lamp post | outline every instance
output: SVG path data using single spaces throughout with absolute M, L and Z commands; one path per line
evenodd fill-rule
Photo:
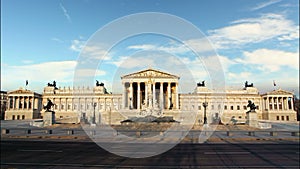
M 206 108 L 208 105 L 209 104 L 205 101 L 203 104 L 204 110 L 204 124 L 207 124 L 206 109 Z
M 95 124 L 96 123 L 95 120 L 95 108 L 97 105 L 97 103 L 92 103 L 92 105 L 94 109 L 93 114 L 93 118 L 92 123 Z

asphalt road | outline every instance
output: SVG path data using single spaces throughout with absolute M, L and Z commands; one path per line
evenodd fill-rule
M 112 154 L 102 149 L 92 142 L 65 142 L 43 141 L 1 141 L 1 168 L 299 168 L 299 143 L 286 144 L 282 143 L 238 144 L 180 144 L 167 152 L 153 157 L 137 159 L 122 157 Z

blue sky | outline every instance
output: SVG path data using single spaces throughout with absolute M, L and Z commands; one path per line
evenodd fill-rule
M 97 30 L 121 17 L 137 13 L 148 12 L 156 12 L 165 13 L 180 17 L 198 28 L 216 50 L 218 57 L 223 69 L 227 88 L 242 88 L 246 80 L 253 83 L 262 93 L 274 89 L 272 80 L 276 80 L 276 87 L 295 92 L 298 96 L 299 88 L 299 0 L 230 0 L 226 1 L 218 0 L 190 0 L 186 1 L 170 0 L 153 0 L 149 1 L 131 0 L 126 1 L 118 0 L 107 1 L 91 0 L 1 0 L 1 90 L 13 90 L 25 85 L 25 80 L 29 81 L 28 89 L 41 92 L 46 84 L 56 79 L 58 86 L 73 86 L 74 74 L 77 61 L 84 53 L 80 50 L 94 37 Z M 93 74 L 94 78 L 104 82 L 108 86 L 109 90 L 113 90 L 111 86 L 115 83 L 119 84 L 119 76 L 125 73 L 150 67 L 156 68 L 179 75 L 188 72 L 194 77 L 190 85 L 182 85 L 182 92 L 191 92 L 196 82 L 204 80 L 210 82 L 202 62 L 180 42 L 160 35 L 145 34 L 137 36 L 129 37 L 114 46 L 109 52 L 105 58 L 100 44 L 94 48 L 94 59 L 101 58 L 102 61 L 97 72 L 90 72 L 86 69 L 85 74 Z M 191 38 L 186 40 L 197 50 L 203 46 L 197 44 L 196 40 Z M 187 79 L 181 78 L 181 84 L 185 83 Z M 153 53 L 160 57 L 153 59 Z M 180 65 L 183 69 L 179 70 Z

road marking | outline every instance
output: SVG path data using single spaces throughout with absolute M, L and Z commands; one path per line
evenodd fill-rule
M 250 152 L 204 152 L 204 154 L 211 155 L 220 154 L 231 155 L 246 154 L 250 154 Z
M 56 152 L 60 153 L 64 151 L 58 150 L 29 150 L 21 149 L 17 151 L 26 152 Z
M 189 166 L 184 165 L 178 166 L 180 165 L 117 165 L 111 164 L 113 165 L 99 164 L 90 164 L 70 163 L 60 163 L 56 164 L 50 163 L 22 163 L 14 162 L 10 163 L 4 162 L 6 163 L 1 163 L 1 165 L 7 165 L 14 166 L 12 165 L 23 166 L 57 166 L 61 168 L 62 166 L 67 167 L 89 167 L 108 168 L 180 168 L 192 168 L 190 167 L 198 168 L 202 167 L 207 168 L 224 168 L 224 166 L 212 165 L 203 165 L 205 166 L 197 165 L 187 165 Z M 249 165 L 251 166 L 245 165 L 239 165 L 238 167 L 240 168 L 274 168 L 274 166 L 272 165 Z M 280 166 L 280 167 L 285 168 L 296 168 L 298 169 L 300 167 L 297 165 L 293 166 L 289 165 Z M 228 168 L 238 168 L 236 167 L 238 166 L 229 166 L 229 165 L 225 167 Z

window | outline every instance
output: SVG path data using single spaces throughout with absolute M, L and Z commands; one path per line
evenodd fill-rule
M 238 104 L 237 109 L 238 110 L 240 110 L 240 106 Z
M 244 105 L 243 108 L 245 110 L 247 110 L 247 106 Z
M 22 115 L 22 119 L 24 120 L 25 119 L 25 115 Z
M 284 116 L 281 116 L 281 120 L 285 121 L 284 120 Z
M 15 120 L 15 115 L 13 115 L 12 118 L 12 120 Z
M 17 120 L 21 119 L 20 118 L 20 115 L 17 115 Z
M 231 110 L 234 110 L 234 108 L 235 107 L 231 106 Z
M 289 121 L 289 116 L 286 116 L 286 121 Z
M 214 110 L 214 105 L 211 105 L 211 109 Z
M 61 109 L 64 109 L 64 105 L 61 105 Z
M 279 116 L 277 116 L 276 119 L 279 120 Z
M 57 109 L 58 109 L 58 106 L 55 104 L 54 108 Z
M 227 110 L 227 105 L 224 105 L 224 109 Z
M 243 118 L 241 117 L 243 116 L 239 116 L 239 119 Z
M 259 110 L 259 106 L 257 106 L 257 110 Z
M 64 116 L 60 116 L 61 120 L 63 117 Z
M 198 110 L 201 110 L 201 106 L 198 106 Z
M 71 108 L 71 105 L 69 103 L 68 105 L 68 110 L 72 109 Z

